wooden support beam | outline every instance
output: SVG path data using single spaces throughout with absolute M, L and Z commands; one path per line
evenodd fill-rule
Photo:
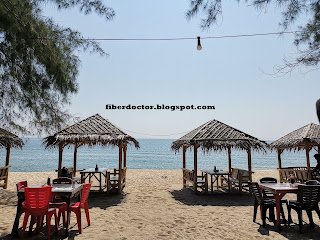
M 229 173 L 231 173 L 232 169 L 231 171 L 232 166 L 231 157 L 231 149 L 232 148 L 228 147 L 228 161 L 229 169 Z
M 281 152 L 282 154 L 283 150 L 279 148 L 277 148 L 278 162 L 278 168 L 281 169 L 282 168 L 281 161 Z
M 59 156 L 58 171 L 58 176 L 61 176 L 62 162 L 63 145 L 61 142 L 59 145 Z
M 197 152 L 198 146 L 196 143 L 194 146 L 194 192 L 197 193 Z
M 252 183 L 252 170 L 251 155 L 251 151 L 250 147 L 247 151 L 248 155 L 248 165 L 249 175 L 249 179 Z
M 119 171 L 118 186 L 118 192 L 121 193 L 122 183 L 121 184 L 122 179 L 121 181 L 122 171 L 122 150 L 123 152 L 122 147 L 123 149 L 122 144 L 123 143 L 119 142 L 119 147 L 118 145 L 119 149 Z
M 186 149 L 187 147 L 183 145 L 183 154 L 182 152 L 183 156 L 183 168 L 186 168 Z M 181 173 L 183 173 L 182 177 L 183 183 L 183 187 L 186 186 L 186 180 L 184 178 L 184 172 Z
M 74 162 L 73 166 L 74 164 L 73 177 L 75 177 L 77 168 L 76 166 L 77 164 L 77 150 L 78 146 L 76 142 L 74 146 L 75 147 L 74 152 Z
M 5 166 L 8 166 L 9 165 L 10 157 L 10 148 L 11 150 L 10 146 L 11 147 L 9 144 L 6 148 L 6 162 Z
M 127 144 L 125 144 L 123 148 L 123 156 L 124 168 L 127 166 L 126 157 L 127 148 Z
M 309 179 L 310 181 L 312 177 L 311 175 L 310 162 L 309 150 L 310 152 L 309 144 L 307 141 L 305 144 L 306 156 L 307 163 L 307 167 Z
M 186 146 L 183 146 L 183 154 L 182 152 L 183 156 L 183 168 L 186 168 Z

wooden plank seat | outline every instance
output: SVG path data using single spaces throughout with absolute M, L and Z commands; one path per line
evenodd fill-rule
M 12 166 L 7 165 L 9 166 L 0 167 L 0 187 L 4 187 L 2 188 L 7 189 L 8 179 L 8 174 L 9 168 Z
M 190 170 L 183 168 L 182 167 L 183 175 L 183 187 L 189 187 L 189 185 L 186 183 L 190 183 L 191 184 L 190 188 L 194 189 L 194 179 L 195 174 L 194 170 Z M 197 189 L 199 188 L 205 192 L 206 194 L 208 191 L 208 182 L 207 173 L 204 174 L 199 176 L 197 176 L 196 182 L 197 180 L 196 185 Z
M 232 186 L 238 188 L 241 193 L 244 190 L 249 191 L 249 181 L 250 183 L 249 171 L 247 170 L 236 168 L 231 168 L 231 171 L 229 179 L 229 183 L 232 188 Z
M 290 183 L 291 177 L 292 176 L 294 176 L 296 182 L 303 183 L 304 183 L 309 180 L 309 173 L 306 167 L 290 167 L 286 168 L 282 168 L 280 169 L 278 168 L 280 180 L 281 183 Z
M 120 170 L 122 174 L 119 174 L 119 170 L 118 169 L 114 169 L 114 171 L 110 173 L 108 173 L 107 182 L 107 192 L 112 191 L 116 189 L 118 189 L 118 191 L 122 191 L 125 186 L 126 182 L 126 175 L 127 167 L 126 167 Z M 119 177 L 120 175 L 121 179 L 119 181 Z M 120 185 L 120 190 L 119 188 Z

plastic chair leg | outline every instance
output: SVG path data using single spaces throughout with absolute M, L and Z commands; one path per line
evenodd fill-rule
M 79 207 L 80 208 L 76 208 L 72 210 L 76 215 L 77 219 L 78 229 L 79 234 L 83 233 L 82 232 L 81 219 L 81 208 Z
M 296 212 L 298 213 L 299 223 L 299 232 L 302 233 L 302 210 L 300 209 Z
M 253 221 L 254 223 L 256 220 L 256 216 L 257 212 L 258 204 L 257 200 L 255 198 L 254 207 Z
M 312 215 L 312 211 L 306 211 L 309 219 L 311 229 L 312 228 L 314 228 L 314 224 Z
M 24 237 L 24 235 L 26 227 L 28 221 L 29 215 L 26 211 L 25 214 L 23 222 L 23 227 L 21 237 L 22 240 Z
M 90 220 L 89 211 L 88 204 L 87 202 L 84 206 L 84 208 L 87 220 L 88 224 L 88 226 L 92 225 L 90 224 Z

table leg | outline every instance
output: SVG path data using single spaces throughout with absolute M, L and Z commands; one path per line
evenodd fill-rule
M 66 198 L 64 199 L 67 205 L 67 215 L 66 224 L 65 237 L 68 237 L 68 232 L 69 228 L 68 230 L 69 225 L 70 211 L 70 199 L 72 198 Z
M 17 238 L 19 237 L 18 230 L 19 224 L 19 220 L 21 215 L 21 211 L 22 203 L 25 199 L 18 199 L 18 202 L 16 214 L 15 218 L 14 223 L 11 234 L 12 234 L 13 237 Z
M 211 175 L 210 174 L 211 178 L 211 193 L 213 193 L 213 176 Z
M 229 180 L 227 181 L 228 187 L 228 191 L 230 194 L 230 186 L 231 188 L 229 178 L 229 173 L 227 179 Z
M 102 173 L 100 171 L 100 182 L 99 180 L 100 186 L 100 192 L 102 192 Z
M 219 184 L 218 179 L 219 181 L 219 175 L 216 176 L 217 185 L 217 189 L 219 189 Z
M 280 193 L 280 194 L 275 193 L 273 194 L 276 202 L 276 213 L 277 217 L 276 222 L 276 230 L 281 230 L 280 214 L 281 202 L 281 200 L 285 194 L 284 193 Z
M 84 174 L 81 174 L 81 183 L 83 184 L 85 180 L 84 178 Z

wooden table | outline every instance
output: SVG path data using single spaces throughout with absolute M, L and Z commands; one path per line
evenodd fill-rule
M 298 191 L 298 187 L 296 186 L 292 186 L 292 184 L 288 183 L 262 183 L 259 185 L 261 190 L 265 189 L 268 190 L 273 193 L 276 203 L 276 208 L 277 220 L 276 229 L 279 230 L 281 229 L 280 220 L 280 214 L 281 200 L 284 196 L 285 194 L 290 193 L 297 193 Z
M 219 177 L 221 178 L 222 176 L 228 179 L 228 192 L 230 192 L 229 175 L 230 175 L 229 172 L 219 170 L 213 171 L 215 170 L 201 170 L 201 171 L 210 175 L 211 179 L 211 192 L 213 192 L 213 186 L 216 181 L 217 185 L 217 189 L 222 186 L 219 186 L 219 180 L 218 182 Z
M 75 197 L 79 194 L 83 187 L 83 185 L 81 184 L 53 184 L 52 187 L 52 193 L 56 193 L 66 202 L 67 206 L 67 219 L 69 219 L 70 211 L 70 204 L 71 198 Z M 18 202 L 16 215 L 14 223 L 12 230 L 12 233 L 11 233 L 13 237 L 19 237 L 18 235 L 18 231 L 19 221 L 21 214 L 21 210 L 22 202 L 26 200 L 25 199 L 24 189 L 19 191 L 18 190 L 17 196 L 18 194 Z M 68 237 L 68 233 L 69 221 L 66 221 L 66 226 L 65 237 Z M 31 186 L 34 187 L 40 187 L 43 185 L 37 185 L 35 186 Z
M 107 188 L 107 176 L 108 172 L 106 171 L 109 169 L 105 168 L 98 168 L 97 170 L 94 168 L 88 168 L 90 169 L 86 169 L 80 172 L 81 176 L 81 183 L 85 183 L 85 181 L 89 176 L 89 182 L 91 182 L 91 178 L 94 177 L 99 183 L 99 191 L 102 192 L 102 191 L 106 186 Z M 102 176 L 103 178 L 104 176 L 104 181 L 103 180 Z M 98 175 L 99 177 L 96 176 Z M 104 183 L 102 184 L 103 181 Z

